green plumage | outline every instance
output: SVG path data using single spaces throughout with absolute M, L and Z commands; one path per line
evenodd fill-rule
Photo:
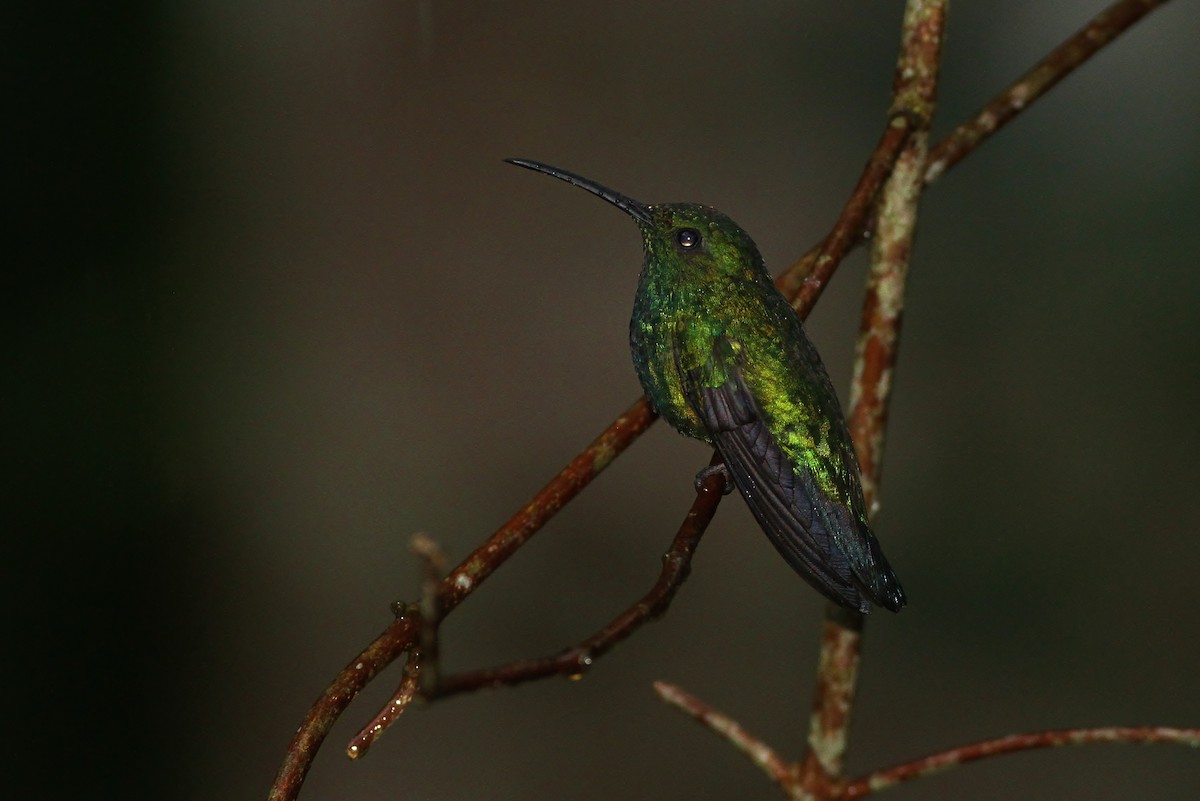
M 842 421 L 839 402 L 816 353 L 806 336 L 794 311 L 774 286 L 754 243 L 732 220 L 714 209 L 693 204 L 648 206 L 654 225 L 643 230 L 647 256 L 639 281 L 630 328 L 634 366 L 654 408 L 681 433 L 715 444 L 689 400 L 689 374 L 705 387 L 716 388 L 728 381 L 729 359 L 716 359 L 714 353 L 725 352 L 741 365 L 746 386 L 770 420 L 770 427 L 789 462 L 808 465 L 823 490 L 845 506 L 854 503 L 849 485 L 858 483 L 855 455 Z M 708 252 L 679 251 L 670 232 L 687 228 L 700 230 Z
M 535 162 L 512 160 L 516 164 L 558 177 L 600 196 L 632 216 L 642 232 L 645 256 L 629 330 L 634 366 L 653 408 L 679 432 L 712 444 L 722 456 L 729 475 L 773 544 L 798 573 L 834 602 L 865 612 L 872 602 L 898 612 L 906 599 L 867 522 L 857 460 L 835 393 L 819 357 L 790 305 L 775 287 L 752 240 L 734 221 L 712 208 L 694 204 L 645 205 L 574 174 Z

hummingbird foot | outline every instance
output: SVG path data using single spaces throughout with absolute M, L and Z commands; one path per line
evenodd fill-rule
M 724 478 L 724 485 L 721 494 L 728 495 L 733 491 L 734 485 L 728 470 L 724 463 L 721 463 L 713 465 L 709 465 L 699 471 L 695 476 L 694 485 L 697 492 L 701 491 L 704 481 L 712 475 L 719 474 Z

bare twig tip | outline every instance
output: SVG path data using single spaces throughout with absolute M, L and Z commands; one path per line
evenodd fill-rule
M 418 532 L 412 535 L 410 542 L 410 549 L 412 553 L 420 558 L 428 565 L 432 572 L 436 572 L 439 576 L 444 573 L 447 560 L 446 554 L 438 543 L 428 534 L 424 532 Z

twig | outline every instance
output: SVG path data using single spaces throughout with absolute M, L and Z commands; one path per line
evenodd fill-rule
M 439 594 L 445 614 L 454 608 L 536 533 L 568 502 L 582 490 L 657 419 L 650 409 L 649 402 L 643 397 L 637 400 L 580 454 L 576 457 L 529 502 L 474 551 L 443 580 Z
M 1018 734 L 958 747 L 928 756 L 894 767 L 870 773 L 847 784 L 842 795 L 843 801 L 850 801 L 894 786 L 898 783 L 911 780 L 984 758 L 1023 751 L 1051 747 L 1100 743 L 1170 743 L 1200 748 L 1200 728 L 1143 727 L 1104 727 L 1102 728 L 1057 730 Z
M 1169 0 L 1119 0 L 1093 18 L 1080 30 L 1057 46 L 1045 57 L 977 112 L 972 119 L 960 125 L 930 151 L 924 179 L 926 185 L 934 181 L 1069 74 L 1145 16 Z
M 858 244 L 878 192 L 891 172 L 892 166 L 912 131 L 912 121 L 906 114 L 899 114 L 891 118 L 869 159 L 855 188 L 830 232 L 823 242 L 778 276 L 776 285 L 791 301 L 801 319 L 807 318 L 823 290 L 846 255 Z
M 417 625 L 411 617 L 398 617 L 383 632 L 342 670 L 311 707 L 289 745 L 284 758 L 268 796 L 269 801 L 289 801 L 297 796 L 318 749 L 339 716 L 363 687 L 390 663 L 410 647 L 417 632 Z
M 747 757 L 770 778 L 792 795 L 788 789 L 795 783 L 794 768 L 764 742 L 752 735 L 733 719 L 721 713 L 700 699 L 669 683 L 656 681 L 653 686 L 660 699 L 683 712 L 730 743 Z
M 822 631 L 817 670 L 817 676 L 806 751 L 800 762 L 799 774 L 804 784 L 814 791 L 820 786 L 826 786 L 840 775 L 847 744 L 849 724 L 857 683 L 863 616 L 856 612 L 829 605 Z
M 426 533 L 417 533 L 411 538 L 410 549 L 422 563 L 421 601 L 414 607 L 399 601 L 392 606 L 397 617 L 411 616 L 418 622 L 417 643 L 408 653 L 402 679 L 396 691 L 387 703 L 351 742 L 347 749 L 347 755 L 353 759 L 362 757 L 379 737 L 397 720 L 419 693 L 427 695 L 428 689 L 436 686 L 439 668 L 439 628 L 443 614 L 438 594 L 447 559 L 441 547 Z
M 598 658 L 645 623 L 665 612 L 689 572 L 691 559 L 702 536 L 712 519 L 722 496 L 724 479 L 720 473 L 713 473 L 704 480 L 698 489 L 696 502 L 689 511 L 664 557 L 660 577 L 646 595 L 602 629 L 573 647 L 549 657 L 516 661 L 496 668 L 469 672 L 445 678 L 436 688 L 431 697 L 438 698 L 482 688 L 514 685 L 552 675 L 580 676 Z
M 859 458 L 868 510 L 873 514 L 881 464 L 881 456 L 892 370 L 896 359 L 904 289 L 925 160 L 929 125 L 932 119 L 946 9 L 945 0 L 910 0 L 906 9 L 891 110 L 893 119 L 902 114 L 916 121 L 916 128 L 906 141 L 879 197 L 871 262 L 855 362 L 848 424 Z M 840 777 L 847 741 L 849 720 L 854 701 L 861 650 L 862 615 L 828 606 L 818 662 L 818 677 L 805 755 L 801 764 L 801 782 L 815 790 L 829 787 Z
M 493 534 L 439 584 L 438 594 L 444 615 L 449 613 L 623 451 L 656 419 L 644 398 L 640 398 L 577 456 L 528 503 Z M 318 749 L 336 720 L 362 688 L 391 662 L 414 646 L 421 624 L 417 613 L 397 617 L 375 640 L 344 668 L 313 704 L 290 743 L 268 796 L 269 801 L 291 801 L 296 798 Z
M 418 533 L 413 536 L 410 548 L 422 563 L 422 580 L 419 607 L 421 626 L 417 649 L 410 654 L 409 667 L 400 688 L 387 708 L 393 708 L 399 699 L 405 698 L 404 707 L 410 701 L 412 696 L 405 686 L 410 683 L 410 675 L 418 675 L 419 669 L 420 687 L 423 693 L 438 685 L 440 667 L 439 630 L 445 613 L 439 597 L 439 585 L 446 568 L 447 558 L 440 546 L 428 534 Z M 420 659 L 414 662 L 413 655 L 419 652 Z M 364 751 L 360 750 L 354 753 L 359 756 Z M 393 715 L 388 721 L 395 720 Z M 386 724 L 378 731 L 383 731 Z
M 422 682 L 423 656 L 419 648 L 409 651 L 404 670 L 404 675 L 396 692 L 385 706 L 351 742 L 346 751 L 347 755 L 352 759 L 357 759 L 364 755 L 371 746 L 399 717 L 408 707 L 415 697 Z
M 911 0 L 906 10 L 901 55 L 898 61 L 891 114 L 896 117 L 904 114 L 918 121 L 915 132 L 907 138 L 882 191 L 876 211 L 870 273 L 868 277 L 850 396 L 849 428 L 858 453 L 868 508 L 873 508 L 881 464 L 882 439 L 886 426 L 886 406 L 891 390 L 890 372 L 896 359 L 908 264 L 916 223 L 928 137 L 935 102 L 938 67 L 945 26 L 946 0 Z
M 964 122 L 930 149 L 923 180 L 926 186 L 934 182 L 982 144 L 1017 115 L 1045 95 L 1051 88 L 1144 17 L 1170 0 L 1120 0 L 1096 16 L 985 105 L 970 119 Z M 813 271 L 818 259 L 827 249 L 828 237 L 824 243 L 809 250 L 778 277 L 776 284 L 793 302 L 797 309 L 811 308 L 812 302 L 802 292 L 805 280 Z M 845 232 L 846 249 L 842 256 L 865 242 L 865 219 L 859 227 Z M 881 177 L 886 178 L 892 162 L 888 159 L 895 142 L 880 142 L 873 156 L 881 158 L 888 168 Z M 850 202 L 860 197 L 857 186 Z M 859 188 L 868 176 L 864 171 Z

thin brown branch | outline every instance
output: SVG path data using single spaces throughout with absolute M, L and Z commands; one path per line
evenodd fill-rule
M 858 669 L 861 658 L 862 614 L 829 605 L 822 631 L 817 676 L 806 751 L 801 761 L 799 773 L 806 785 L 813 789 L 826 785 L 841 774 L 842 764 L 847 745 L 849 722 L 857 685 Z
M 643 396 L 636 401 L 595 440 L 524 506 L 461 563 L 443 580 L 440 594 L 444 615 L 454 608 L 536 533 L 568 502 L 582 490 L 657 419 Z
M 962 123 L 930 150 L 923 181 L 927 185 L 934 182 L 1062 80 L 1141 19 L 1170 0 L 1120 0 L 1099 14 L 986 104 L 970 119 Z M 810 309 L 817 296 L 809 298 L 804 284 L 824 253 L 837 254 L 837 261 L 865 242 L 866 219 L 849 208 L 852 203 L 859 207 L 864 200 L 868 209 L 882 181 L 889 175 L 896 148 L 903 145 L 897 130 L 893 136 L 889 126 L 871 159 L 835 228 L 847 228 L 838 236 L 837 244 L 831 247 L 833 232 L 819 245 L 810 249 L 777 278 L 776 284 L 800 311 Z M 901 118 L 893 117 L 892 124 L 898 124 Z M 858 220 L 858 226 L 849 225 L 852 220 Z
M 807 318 L 823 290 L 844 258 L 861 240 L 868 216 L 880 189 L 890 173 L 895 160 L 912 132 L 911 119 L 906 115 L 900 114 L 891 118 L 875 148 L 869 158 L 855 188 L 830 232 L 819 246 L 808 253 L 777 277 L 776 285 L 791 301 L 801 319 Z
M 351 742 L 346 751 L 347 755 L 352 759 L 356 759 L 364 755 L 371 746 L 400 716 L 409 706 L 416 696 L 422 682 L 423 664 L 422 650 L 414 649 L 408 652 L 403 678 L 397 690 L 389 701 Z
M 319 748 L 336 720 L 363 687 L 388 665 L 412 645 L 419 624 L 411 617 L 397 617 L 372 643 L 347 664 L 312 706 L 289 744 L 284 758 L 268 796 L 268 801 L 289 801 L 296 798 Z
M 482 688 L 513 685 L 553 675 L 579 676 L 600 657 L 642 625 L 664 613 L 689 572 L 691 559 L 702 536 L 714 516 L 724 489 L 724 477 L 718 473 L 712 473 L 699 485 L 696 501 L 686 516 L 663 559 L 660 575 L 653 587 L 639 600 L 603 628 L 588 638 L 554 656 L 516 661 L 493 669 L 467 672 L 445 678 L 433 692 L 432 697 L 438 698 Z
M 896 160 L 914 131 L 927 131 L 932 114 L 946 3 L 941 0 L 909 2 L 906 13 L 900 58 L 894 82 L 893 99 L 888 123 L 841 215 L 815 257 L 807 254 L 781 275 L 776 284 L 788 295 L 799 292 L 793 303 L 805 318 L 835 269 L 849 252 L 862 241 L 867 221 L 879 191 L 891 173 Z
M 916 223 L 917 209 L 923 184 L 922 177 L 936 95 L 937 70 L 944 36 L 946 0 L 911 1 L 906 11 L 901 55 L 898 61 L 891 114 L 907 114 L 919 121 L 919 127 L 907 140 L 882 191 L 876 210 L 871 260 L 857 349 L 850 401 L 849 428 L 858 453 L 868 508 L 872 507 L 880 469 L 881 444 L 886 424 L 886 406 L 891 390 L 890 372 L 897 356 L 898 339 L 908 264 Z
M 915 121 L 915 129 L 905 142 L 877 200 L 871 264 L 856 355 L 848 425 L 859 457 L 868 511 L 873 509 L 879 477 L 892 370 L 895 363 L 908 260 L 915 226 L 930 125 L 935 104 L 938 69 L 946 19 L 945 0 L 910 0 L 906 8 L 891 109 L 893 120 L 901 115 Z M 816 687 L 806 749 L 800 772 L 802 784 L 825 797 L 840 778 L 857 684 L 858 668 L 861 657 L 861 615 L 829 606 L 821 641 Z
M 845 801 L 850 801 L 894 786 L 899 783 L 922 777 L 980 759 L 1023 751 L 1051 747 L 1100 743 L 1168 743 L 1200 748 L 1200 728 L 1143 727 L 1104 727 L 1100 728 L 1057 730 L 1017 734 L 958 747 L 890 768 L 870 773 L 847 784 L 841 797 Z
M 878 482 L 881 474 L 883 445 L 904 307 L 905 292 L 926 154 L 927 130 L 915 134 L 898 160 L 888 184 L 881 196 L 858 340 L 851 393 L 848 426 L 858 454 L 863 480 L 864 496 L 872 515 L 876 509 Z
M 439 597 L 440 584 L 447 560 L 444 551 L 429 535 L 420 532 L 412 536 L 410 549 L 421 562 L 422 576 L 420 602 L 414 607 L 400 601 L 392 606 L 397 617 L 414 616 L 418 623 L 417 644 L 409 650 L 402 679 L 397 689 L 388 702 L 351 742 L 347 749 L 347 755 L 354 760 L 363 756 L 378 738 L 397 720 L 418 694 L 437 685 L 439 665 L 439 629 L 443 613 Z
M 691 695 L 675 685 L 656 680 L 653 686 L 660 699 L 686 714 L 730 743 L 747 757 L 773 781 L 780 785 L 789 796 L 793 795 L 792 788 L 796 782 L 794 768 L 763 741 L 752 735 L 733 719 L 718 711 L 700 699 Z
M 640 398 L 564 468 L 528 503 L 494 533 L 440 583 L 438 595 L 443 615 L 448 613 L 475 589 L 652 424 L 656 418 L 644 398 Z M 344 668 L 314 703 L 291 741 L 268 796 L 269 801 L 290 801 L 296 798 L 318 749 L 335 721 L 363 687 L 390 663 L 415 645 L 421 624 L 416 613 L 398 617 L 362 652 Z
M 1120 0 L 1102 11 L 1077 32 L 1064 41 L 1013 83 L 979 110 L 972 119 L 962 124 L 931 150 L 924 177 L 925 183 L 931 183 L 961 160 L 1065 77 L 1145 16 L 1169 0 Z
M 411 699 L 411 694 L 406 692 L 404 685 L 409 683 L 410 675 L 419 676 L 422 689 L 436 686 L 438 681 L 440 652 L 439 637 L 440 626 L 444 613 L 439 595 L 440 582 L 446 568 L 447 558 L 440 546 L 427 534 L 419 533 L 413 536 L 410 548 L 423 564 L 420 602 L 418 607 L 422 624 L 417 649 L 411 653 L 405 679 L 389 707 L 394 707 L 399 699 L 405 698 L 404 707 Z M 419 665 L 413 658 L 413 654 L 420 652 Z M 362 753 L 356 750 L 355 755 Z

